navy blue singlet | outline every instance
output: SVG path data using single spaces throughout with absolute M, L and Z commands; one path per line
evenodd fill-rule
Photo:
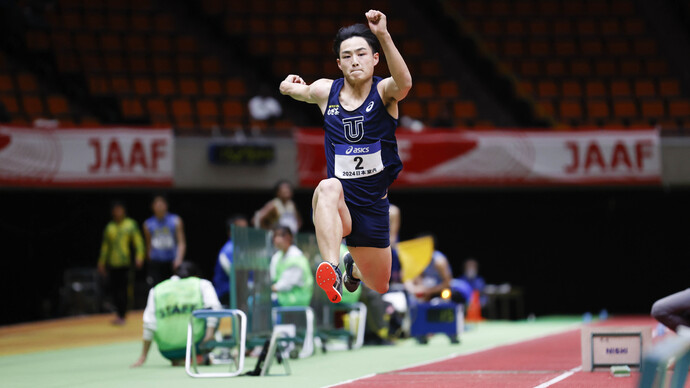
M 346 202 L 358 206 L 370 206 L 387 194 L 388 188 L 397 177 L 402 168 L 402 163 L 398 155 L 395 133 L 397 122 L 387 111 L 377 89 L 377 84 L 381 81 L 382 77 L 374 77 L 370 92 L 363 104 L 352 111 L 348 111 L 340 104 L 339 95 L 344 83 L 344 78 L 333 80 L 326 109 L 324 113 L 324 128 L 325 132 L 324 143 L 329 178 L 336 177 L 342 183 Z

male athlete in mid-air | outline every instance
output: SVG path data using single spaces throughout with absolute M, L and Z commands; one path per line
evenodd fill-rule
M 324 118 L 325 143 L 328 177 L 320 182 L 313 195 L 313 217 L 319 249 L 325 261 L 319 265 L 316 275 L 317 283 L 335 304 L 341 301 L 342 282 L 350 292 L 356 290 L 361 279 L 370 288 L 380 293 L 387 292 L 391 268 L 391 251 L 389 237 L 389 206 L 387 190 L 402 169 L 402 163 L 398 155 L 395 135 L 398 113 L 398 102 L 406 96 L 412 85 L 411 75 L 401 55 L 395 46 L 387 29 L 386 16 L 381 12 L 371 9 L 365 15 L 369 25 L 359 24 L 341 28 L 336 35 L 334 47 L 338 67 L 342 70 L 343 78 L 334 80 L 320 79 L 308 85 L 299 75 L 289 75 L 280 85 L 280 92 L 297 100 L 319 105 Z M 384 79 L 373 76 L 374 68 L 379 61 L 379 47 L 383 50 L 391 76 Z M 346 273 L 343 278 L 338 268 L 340 244 L 344 236 L 350 253 L 343 257 Z

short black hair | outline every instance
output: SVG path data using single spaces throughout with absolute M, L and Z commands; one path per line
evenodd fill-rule
M 226 225 L 228 233 L 230 233 L 232 227 L 237 221 L 242 220 L 248 221 L 246 217 L 242 214 L 233 214 L 230 218 L 229 217 L 226 221 Z
M 162 199 L 166 204 L 170 204 L 169 203 L 166 193 L 158 192 L 160 193 L 154 193 L 154 195 L 152 197 L 152 202 L 155 202 L 158 198 Z
M 378 53 L 380 50 L 380 45 L 378 40 L 376 37 L 366 25 L 359 23 L 356 24 L 340 28 L 335 37 L 333 47 L 336 58 L 340 59 L 340 46 L 343 41 L 356 36 L 364 38 L 367 42 L 372 50 L 372 53 Z
M 110 206 L 111 211 L 117 207 L 121 207 L 126 210 L 126 206 L 124 202 L 121 200 L 118 199 L 116 200 L 111 201 Z
M 196 277 L 200 277 L 201 273 L 197 265 L 192 262 L 187 261 L 183 261 L 175 270 L 175 274 L 181 278 L 186 278 L 194 276 Z
M 293 187 L 291 182 L 285 179 L 281 179 L 277 181 L 274 186 L 274 192 L 277 196 L 277 194 L 280 188 L 283 184 L 287 184 L 290 188 L 292 191 L 293 189 Z
M 273 230 L 274 235 L 278 232 L 289 234 L 290 238 L 293 238 L 293 234 L 291 229 L 287 226 L 283 225 L 279 225 L 273 228 Z

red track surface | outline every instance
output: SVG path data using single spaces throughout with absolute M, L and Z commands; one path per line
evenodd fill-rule
M 570 375 L 568 372 L 581 365 L 580 330 L 576 329 L 567 332 L 460 356 L 441 361 L 382 374 L 354 381 L 344 386 L 353 387 L 482 387 L 534 387 L 550 382 L 550 387 L 562 388 L 573 387 L 622 387 L 629 388 L 636 387 L 639 374 L 634 372 L 630 377 L 614 377 L 608 372 L 586 372 L 576 371 Z M 638 325 L 654 325 L 650 318 L 617 318 L 598 324 L 607 326 Z M 565 378 L 556 383 L 550 381 L 560 376 Z

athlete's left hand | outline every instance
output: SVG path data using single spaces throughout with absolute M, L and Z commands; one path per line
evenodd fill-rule
M 386 15 L 381 12 L 377 10 L 369 10 L 365 15 L 367 19 L 370 30 L 378 37 L 383 34 L 387 33 L 387 22 Z

